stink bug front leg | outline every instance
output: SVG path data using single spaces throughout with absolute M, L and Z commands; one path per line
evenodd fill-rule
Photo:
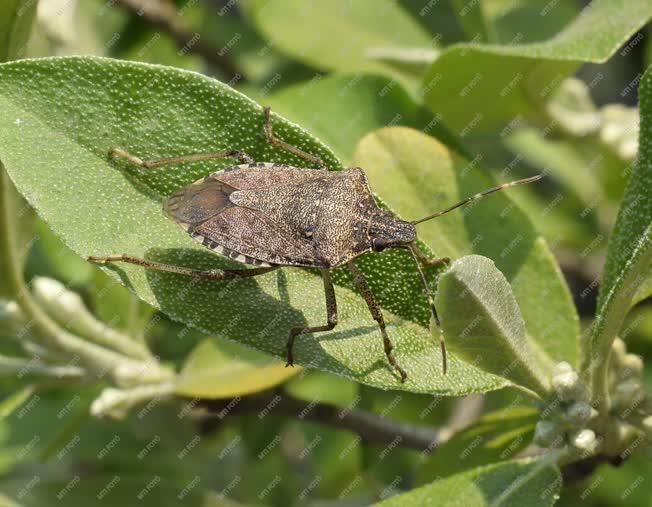
M 383 339 L 384 351 L 388 361 L 399 373 L 401 382 L 405 382 L 407 375 L 405 371 L 399 366 L 392 354 L 393 346 L 387 334 L 385 322 L 381 311 L 366 280 L 362 274 L 352 261 L 348 261 L 347 265 L 353 276 L 354 280 L 370 311 L 374 320 L 378 323 Z

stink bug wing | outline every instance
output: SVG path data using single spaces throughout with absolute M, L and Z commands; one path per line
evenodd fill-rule
M 320 177 L 320 172 L 276 164 L 261 163 L 234 166 L 210 175 L 178 191 L 169 198 L 165 206 L 166 213 L 194 238 L 205 246 L 234 260 L 245 263 L 259 265 L 271 264 L 315 266 L 317 262 L 313 245 L 307 241 L 296 241 L 292 235 L 277 226 L 258 210 L 235 205 L 229 197 L 238 190 L 272 187 L 289 181 L 298 182 L 311 180 Z
M 233 206 L 228 197 L 235 189 L 226 183 L 211 177 L 206 177 L 182 189 L 171 196 L 167 201 L 164 208 L 166 214 L 186 229 L 200 224 L 220 213 L 227 208 Z

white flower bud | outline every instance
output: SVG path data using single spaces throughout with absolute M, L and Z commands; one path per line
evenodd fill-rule
M 567 362 L 563 361 L 555 364 L 552 369 L 552 375 L 553 377 L 560 374 L 565 373 L 572 372 L 573 370 L 572 366 Z
M 615 366 L 616 365 L 620 365 L 623 359 L 626 354 L 626 346 L 624 341 L 620 338 L 616 338 L 612 345 L 611 360 L 611 364 Z
M 583 395 L 583 388 L 580 382 L 578 374 L 574 371 L 569 371 L 562 373 L 554 374 L 552 378 L 552 386 L 555 391 L 563 401 L 570 402 L 582 399 Z
M 569 436 L 569 441 L 573 447 L 586 453 L 592 454 L 596 452 L 598 446 L 598 442 L 594 431 L 589 429 L 582 429 L 571 433 Z
M 642 422 L 642 426 L 643 430 L 645 433 L 648 440 L 652 440 L 652 415 L 645 417 Z
M 542 420 L 536 423 L 533 440 L 535 444 L 541 447 L 547 447 L 552 446 L 562 433 L 562 426 L 552 421 Z
M 18 304 L 14 301 L 0 299 L 0 321 L 6 321 L 12 324 L 24 324 L 26 321 L 25 315 L 23 314 L 22 310 Z
M 641 357 L 637 355 L 633 354 L 627 354 L 623 357 L 622 361 L 619 374 L 621 374 L 622 378 L 629 378 L 633 377 L 640 378 L 643 368 L 643 362 Z
M 50 314 L 58 320 L 64 322 L 75 317 L 78 312 L 85 312 L 86 309 L 80 296 L 74 292 L 70 291 L 67 287 L 58 281 L 50 278 L 42 277 L 36 277 L 33 282 L 33 293 L 36 298 Z

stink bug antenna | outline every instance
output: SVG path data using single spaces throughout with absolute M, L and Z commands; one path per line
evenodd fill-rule
M 488 195 L 510 187 L 532 183 L 542 179 L 544 175 L 540 174 L 535 176 L 503 184 L 489 189 L 468 197 L 464 199 L 444 210 L 432 214 L 420 219 L 410 222 L 414 225 L 427 221 L 445 214 L 457 208 L 482 198 Z
M 414 244 L 409 244 L 408 248 L 412 255 L 424 287 L 430 308 L 431 308 L 432 316 L 440 335 L 440 345 L 442 357 L 442 366 L 443 374 L 447 374 L 447 354 L 444 336 L 434 302 L 434 298 L 432 290 L 423 270 L 420 261 L 420 253 L 417 249 L 418 247 Z

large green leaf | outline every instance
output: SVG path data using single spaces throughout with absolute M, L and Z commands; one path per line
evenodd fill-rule
M 543 121 L 547 120 L 542 107 L 543 102 L 557 86 L 583 62 L 604 62 L 634 33 L 643 26 L 652 15 L 652 3 L 647 0 L 594 0 L 572 23 L 548 40 L 531 44 L 489 45 L 474 43 L 457 44 L 444 51 L 432 64 L 423 81 L 426 103 L 432 110 L 441 114 L 445 123 L 451 127 L 462 132 L 493 129 L 518 117 L 530 116 Z
M 393 77 L 414 89 L 417 83 L 421 65 L 414 69 L 409 65 L 397 65 L 381 58 L 386 54 L 399 50 L 407 50 L 425 48 L 432 49 L 433 39 L 400 5 L 390 0 L 359 0 L 355 2 L 344 0 L 332 0 L 328 2 L 306 2 L 302 0 L 249 0 L 244 3 L 261 33 L 278 49 L 299 60 L 319 69 L 346 72 L 380 72 Z
M 38 2 L 37 1 L 13 0 L 4 0 L 0 6 L 0 62 L 23 56 L 26 48 L 25 45 L 29 37 Z
M 442 477 L 447 477 L 470 469 L 479 466 L 509 459 L 530 444 L 539 412 L 535 408 L 523 407 L 516 407 L 498 410 L 485 414 L 474 423 L 455 434 L 448 440 L 434 450 L 420 468 L 417 480 L 417 485 L 423 485 Z
M 555 361 L 567 361 L 574 365 L 577 357 L 578 320 L 570 294 L 557 265 L 545 241 L 536 231 L 523 213 L 511 201 L 509 196 L 521 189 L 509 189 L 503 194 L 494 195 L 466 208 L 418 225 L 418 236 L 439 256 L 446 256 L 453 259 L 473 253 L 491 258 L 510 283 L 524 319 L 527 333 L 543 352 Z M 477 167 L 481 159 L 467 162 L 453 155 L 433 138 L 408 128 L 386 128 L 366 136 L 358 147 L 354 160 L 355 164 L 365 168 L 372 186 L 394 210 L 406 219 L 416 219 L 448 206 L 467 196 L 492 186 L 492 182 Z M 421 309 L 421 317 L 427 319 L 427 311 Z M 395 301 L 395 296 L 391 291 L 386 297 Z M 397 275 L 395 285 L 404 284 Z
M 429 485 L 421 487 L 410 492 L 389 499 L 376 505 L 387 507 L 409 507 L 413 506 L 426 507 L 432 506 L 451 507 L 507 507 L 548 507 L 553 505 L 557 499 L 561 484 L 561 477 L 558 468 L 543 461 L 516 461 L 477 468 L 467 472 L 438 480 Z
M 598 300 L 598 306 L 592 334 L 586 347 L 583 362 L 584 368 L 593 371 L 594 396 L 599 397 L 605 394 L 607 359 L 612 344 L 623 323 L 627 313 L 635 298 L 641 299 L 641 294 L 636 292 L 642 289 L 644 294 L 652 276 L 652 96 L 652 71 L 648 70 L 642 78 L 639 91 L 641 119 L 638 160 L 630 177 L 609 243 L 606 263 Z
M 524 323 L 519 309 L 508 282 L 490 259 L 476 255 L 461 257 L 441 276 L 435 300 L 439 308 L 444 335 L 448 337 L 449 349 L 485 371 L 504 377 L 545 397 L 550 387 L 543 372 L 545 361 L 533 354 L 531 341 L 526 337 Z
M 160 261 L 199 268 L 242 267 L 203 248 L 161 213 L 161 201 L 180 187 L 233 162 L 198 163 L 146 171 L 107 159 L 107 151 L 111 145 L 120 145 L 142 157 L 150 158 L 230 148 L 242 148 L 257 160 L 306 164 L 268 145 L 263 138 L 261 107 L 223 84 L 200 75 L 176 69 L 90 57 L 71 57 L 16 62 L 0 67 L 0 154 L 17 186 L 66 245 L 82 256 L 125 253 Z M 389 333 L 396 346 L 396 357 L 410 376 L 407 383 L 402 385 L 385 361 L 380 334 L 361 296 L 346 287 L 337 288 L 340 323 L 334 332 L 298 338 L 294 352 L 298 363 L 340 374 L 371 385 L 445 394 L 460 394 L 504 387 L 505 381 L 484 373 L 454 358 L 448 376 L 442 376 L 438 348 L 431 340 L 426 325 L 413 316 L 428 312 L 418 288 L 418 278 L 406 252 L 389 252 L 364 270 L 374 284 L 383 283 L 385 299 L 392 294 L 401 313 L 386 315 Z M 104 268 L 145 300 L 168 315 L 207 334 L 231 339 L 283 358 L 289 329 L 326 320 L 322 280 L 306 269 L 286 269 L 250 280 L 238 280 L 223 284 L 200 282 L 179 276 L 148 271 L 128 264 Z M 328 149 L 298 127 L 277 116 L 275 123 L 277 134 L 307 150 L 320 155 L 335 169 L 340 165 Z M 399 276 L 407 283 L 397 288 L 394 277 Z

